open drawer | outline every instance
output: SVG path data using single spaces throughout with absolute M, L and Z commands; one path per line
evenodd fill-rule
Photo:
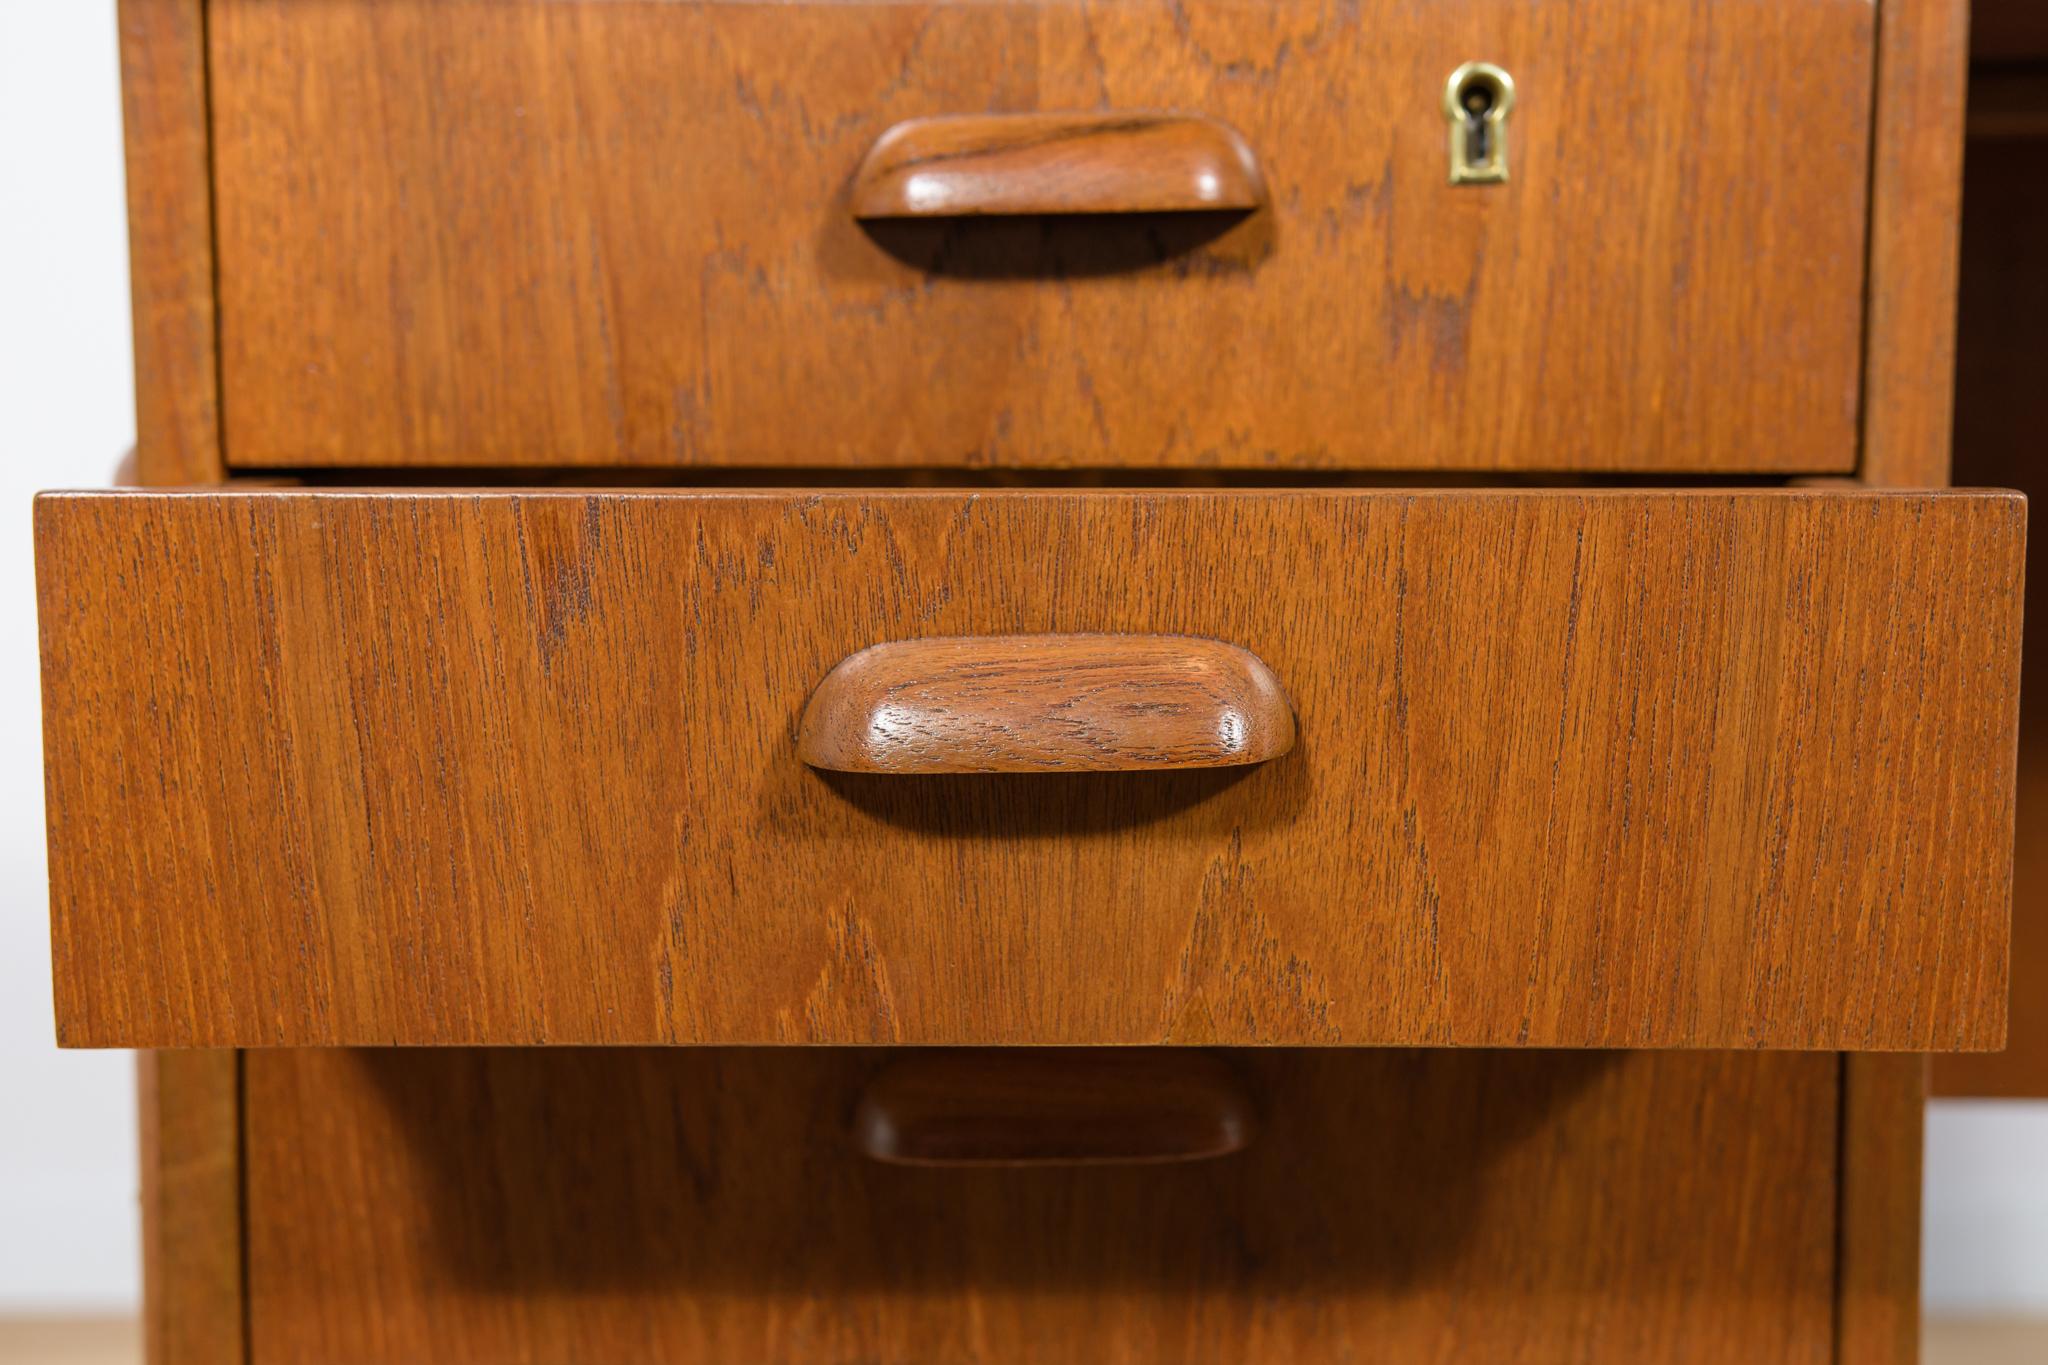
M 1435 491 L 353 492 L 49 494 L 37 506 L 57 1011 L 64 1043 L 125 1046 L 633 1043 L 1342 1044 L 1953 1049 L 1997 1047 L 2003 1034 L 2025 502 L 2004 493 Z

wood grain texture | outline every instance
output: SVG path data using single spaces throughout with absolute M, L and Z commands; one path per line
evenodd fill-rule
M 934 638 L 889 642 L 865 648 L 834 667 L 805 706 L 798 733 L 798 756 L 813 767 L 837 771 L 902 774 L 1155 771 L 1255 765 L 1290 751 L 1297 735 L 1293 711 L 1281 683 L 1258 657 L 1225 642 L 1182 636 L 1073 634 Z
M 1600 7 L 1529 0 L 1251 4 L 1222 0 L 1068 0 L 1007 4 L 217 0 L 212 13 L 228 442 L 237 466 L 882 466 L 1850 471 L 1855 459 L 1874 20 L 1870 0 Z M 1273 207 L 1234 223 L 1199 215 L 857 224 L 846 199 L 855 168 L 886 128 L 920 115 L 1140 109 L 1199 112 L 1239 130 L 1265 163 Z M 1444 81 L 1467 59 L 1496 61 L 1516 79 L 1513 183 L 1480 189 L 1446 185 Z
M 1833 1056 L 1269 1051 L 1240 1058 L 1268 1119 L 1257 1143 L 1224 1160 L 1147 1167 L 932 1170 L 874 1164 L 846 1147 L 844 1116 L 886 1051 L 778 1050 L 263 1052 L 250 1054 L 253 1342 L 264 1365 L 502 1365 L 503 1361 L 961 1365 L 1299 1365 L 1377 1359 L 1412 1365 L 1553 1365 L 1567 1361 L 1812 1365 L 1831 1361 L 1837 1070 Z
M 1920 1339 L 1920 1224 L 1924 1117 L 1928 1064 L 1925 1057 L 1850 1055 L 1843 1058 L 1839 1295 L 1836 1365 L 1918 1365 Z
M 855 218 L 894 218 L 1252 210 L 1268 202 L 1267 188 L 1255 153 L 1233 129 L 1211 118 L 1163 112 L 1115 111 L 1101 113 L 956 115 L 907 120 L 883 132 L 857 169 L 847 194 Z
M 1258 1117 L 1235 1066 L 1218 1054 L 1191 1049 L 1014 1049 L 910 1051 L 884 1066 L 861 1090 L 850 1125 L 852 1146 L 870 1159 L 905 1165 L 940 1166 L 1123 1164 L 1213 1159 L 1237 1153 L 1255 1138 Z
M 2048 138 L 1981 142 L 1972 137 L 1966 175 L 1955 430 L 1955 476 L 1960 483 L 2014 487 L 2036 497 L 2048 493 L 2042 465 L 2042 433 L 2048 430 L 2048 343 L 2038 323 L 2048 312 L 2048 261 L 2038 249 L 2039 224 L 2048 220 Z M 1933 1070 L 1936 1094 L 2048 1098 L 2048 643 L 2042 643 L 2037 616 L 2023 659 L 2012 940 L 2011 1026 L 2003 1053 L 1941 1059 Z M 2048 538 L 2034 537 L 2027 550 L 2033 583 L 2048 582 Z
M 1963 121 L 1969 0 L 1879 0 L 1880 32 L 1870 232 L 1870 298 L 1866 334 L 1864 430 L 1858 477 L 1877 487 L 1939 487 L 1949 483 Z M 1836 1360 L 1839 1365 L 1914 1365 L 1919 1356 L 1921 1150 L 1927 1070 L 1924 1058 L 1844 1055 Z
M 218 378 L 205 11 L 203 0 L 119 0 L 118 9 L 126 157 L 136 389 L 137 450 L 141 476 L 154 486 L 214 482 L 223 470 Z
M 1881 0 L 1869 231 L 1869 280 L 1864 369 L 1865 396 L 1860 468 L 1867 482 L 1888 487 L 1938 487 L 1948 484 L 1955 356 L 1956 292 L 1970 0 Z
M 239 1055 L 227 1050 L 142 1053 L 137 1058 L 143 1264 L 143 1348 L 148 1365 L 244 1365 L 244 1348 Z
M 1948 1048 L 1996 1047 L 2004 1024 L 2023 501 L 2005 494 L 1424 492 L 1420 493 L 377 494 L 47 495 L 37 509 L 58 1017 L 69 1045 L 640 1042 L 1251 1043 Z M 794 730 L 806 695 L 832 662 L 869 642 L 913 633 L 1183 632 L 1240 642 L 1287 680 L 1302 726 L 1295 752 L 1258 768 L 1146 776 L 831 777 L 797 761 Z
M 214 483 L 225 476 L 220 430 L 205 0 L 120 0 L 117 7 L 130 253 L 137 444 L 116 480 L 167 486 Z M 245 1365 L 239 1056 L 226 1050 L 137 1055 L 144 1356 L 149 1365 Z

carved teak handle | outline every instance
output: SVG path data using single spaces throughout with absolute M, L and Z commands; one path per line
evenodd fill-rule
M 855 174 L 851 190 L 852 214 L 861 219 L 1053 214 L 1097 214 L 1256 209 L 1267 201 L 1267 189 L 1257 157 L 1239 134 L 1220 122 L 1194 114 L 1120 113 L 975 115 L 917 119 L 892 126 L 876 141 Z
M 844 660 L 826 677 L 806 706 L 799 732 L 799 754 L 811 767 L 840 771 L 901 774 L 1134 771 L 1251 765 L 1285 754 L 1295 742 L 1295 720 L 1288 698 L 1273 672 L 1252 653 L 1224 642 L 1185 636 L 1079 634 L 933 638 L 875 645 Z

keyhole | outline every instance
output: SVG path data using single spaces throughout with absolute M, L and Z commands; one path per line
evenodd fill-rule
M 1461 66 L 1450 76 L 1444 91 L 1443 110 L 1450 123 L 1450 180 L 1451 184 L 1498 183 L 1508 179 L 1507 117 L 1515 100 L 1514 82 L 1504 70 L 1487 63 L 1473 62 Z
M 1460 99 L 1465 119 L 1468 162 L 1476 167 L 1490 161 L 1490 132 L 1488 117 L 1494 106 L 1494 92 L 1486 85 L 1476 82 L 1468 86 Z

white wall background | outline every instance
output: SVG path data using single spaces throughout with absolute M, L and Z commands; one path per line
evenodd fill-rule
M 1922 1290 L 1929 1313 L 1964 1316 L 2048 1316 L 2048 1103 L 2001 1101 L 1943 1101 L 1930 1106 L 1927 1130 Z
M 30 497 L 40 487 L 105 485 L 134 432 L 116 39 L 113 0 L 0 0 L 0 1312 L 125 1310 L 135 1302 L 139 1277 L 132 1058 L 126 1053 L 60 1053 L 52 1044 Z
M 35 489 L 106 484 L 134 433 L 114 0 L 0 0 L 0 1313 L 121 1311 L 132 1307 L 139 1288 L 132 1063 L 127 1053 L 60 1053 L 52 1046 L 30 506 Z M 1929 1310 L 2048 1315 L 2048 1105 L 1987 1103 L 1935 1105 L 1928 1131 L 1927 1291 Z
M 121 109 L 113 0 L 0 0 L 0 1312 L 90 1312 L 133 1307 L 140 1273 L 135 1209 L 135 1069 L 126 1052 L 58 1052 L 52 1043 L 43 828 L 43 751 L 35 659 L 35 562 L 29 541 L 29 497 L 38 488 L 105 484 L 135 436 L 127 305 L 127 221 L 121 176 Z

